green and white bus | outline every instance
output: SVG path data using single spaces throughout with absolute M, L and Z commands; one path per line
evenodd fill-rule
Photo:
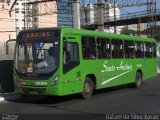
M 152 77 L 156 76 L 157 72 L 156 44 L 156 40 L 149 38 L 143 38 L 132 36 L 114 34 L 85 30 L 70 28 L 40 28 L 38 29 L 20 31 L 18 35 L 16 41 L 15 53 L 14 58 L 14 75 L 15 91 L 16 93 L 38 95 L 48 95 L 61 96 L 78 93 L 82 93 L 81 94 L 83 98 L 88 98 L 92 96 L 93 90 L 95 90 L 125 84 L 132 84 L 138 89 L 143 81 L 151 78 Z

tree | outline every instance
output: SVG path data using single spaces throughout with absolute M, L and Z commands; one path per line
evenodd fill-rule
M 121 34 L 132 35 L 134 36 L 138 33 L 136 31 L 129 29 L 126 27 L 124 27 L 123 29 L 122 27 Z
M 153 37 L 159 41 L 160 41 L 160 26 L 156 26 L 156 30 L 155 37 Z M 152 28 L 148 28 L 149 29 L 145 29 L 143 32 L 142 30 L 142 34 L 147 35 L 148 35 L 148 34 L 151 30 L 150 29 Z

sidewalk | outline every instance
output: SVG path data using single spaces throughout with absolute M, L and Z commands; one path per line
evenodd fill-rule
M 5 97 L 15 95 L 17 94 L 14 92 L 9 92 L 7 93 L 0 93 L 0 97 Z
M 4 97 L 1 97 L 0 95 L 0 102 L 3 101 L 4 101 Z
M 5 99 L 18 97 L 21 96 L 13 92 L 8 92 L 10 93 L 0 93 L 0 102 L 3 101 L 5 101 Z

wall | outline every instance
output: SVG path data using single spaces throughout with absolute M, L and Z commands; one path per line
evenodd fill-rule
M 9 11 L 12 4 L 13 0 L 11 0 L 11 3 L 7 4 L 9 3 L 0 3 L 0 42 L 4 42 L 10 38 L 11 39 L 15 39 L 15 34 L 16 36 L 15 29 L 15 15 L 13 10 L 11 18 L 9 15 Z
M 3 60 L 1 61 L 0 62 L 0 93 L 13 92 L 14 90 L 13 74 L 13 60 Z
M 13 75 L 13 57 L 14 49 L 14 45 L 13 43 L 9 45 L 11 46 L 9 47 L 10 49 L 9 55 L 6 55 L 5 50 L 6 50 L 5 46 L 5 42 L 0 42 L 0 93 L 13 92 L 14 90 Z

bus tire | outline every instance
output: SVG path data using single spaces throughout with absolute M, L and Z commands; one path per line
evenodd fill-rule
M 83 93 L 82 91 L 81 96 L 83 99 L 87 99 L 91 97 L 93 93 L 94 85 L 93 81 L 90 79 L 92 78 L 86 77 L 83 88 Z
M 134 88 L 140 88 L 140 87 L 142 83 L 142 74 L 139 72 L 137 72 L 135 78 Z

